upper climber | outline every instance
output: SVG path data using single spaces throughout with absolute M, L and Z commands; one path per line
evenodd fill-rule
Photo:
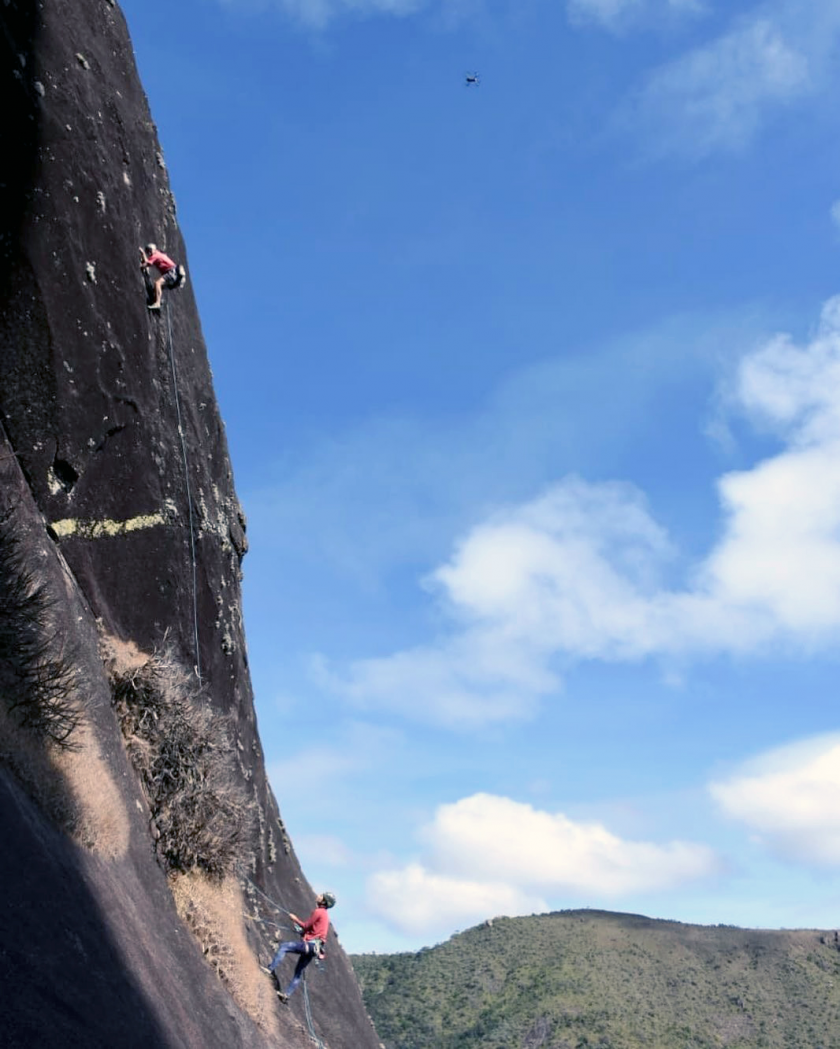
M 182 286 L 186 276 L 184 267 L 177 264 L 168 256 L 158 249 L 155 243 L 148 243 L 144 248 L 140 247 L 141 261 L 140 265 L 146 278 L 149 301 L 147 305 L 150 310 L 157 310 L 161 309 L 162 294 L 164 283 L 170 291 Z

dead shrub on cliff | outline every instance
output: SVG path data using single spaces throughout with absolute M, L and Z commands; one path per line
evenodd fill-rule
M 59 636 L 53 617 L 54 602 L 45 583 L 28 563 L 21 537 L 12 520 L 10 510 L 0 517 L 0 691 L 8 713 L 16 724 L 37 740 L 59 748 L 73 748 L 72 736 L 81 721 L 82 713 L 78 703 L 80 675 L 76 653 L 70 644 Z
M 168 871 L 185 873 L 196 869 L 217 880 L 231 874 L 253 839 L 253 808 L 238 777 L 227 720 L 211 709 L 200 689 L 169 649 L 151 655 L 141 666 L 109 665 L 113 702 L 132 762 L 140 776 L 150 807 L 157 854 Z

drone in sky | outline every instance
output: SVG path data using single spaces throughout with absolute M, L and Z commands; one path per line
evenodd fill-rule
M 477 72 L 467 72 L 465 75 L 465 86 L 467 87 L 480 86 L 480 78 Z

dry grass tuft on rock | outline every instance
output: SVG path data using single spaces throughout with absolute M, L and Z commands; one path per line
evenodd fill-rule
M 168 649 L 148 657 L 141 665 L 107 662 L 115 708 L 132 762 L 140 775 L 149 802 L 157 852 L 167 871 L 185 873 L 196 869 L 219 881 L 233 872 L 253 842 L 254 826 L 253 807 L 238 777 L 226 719 L 212 709 L 195 681 Z
M 72 818 L 65 823 L 66 828 L 78 844 L 102 857 L 115 858 L 125 855 L 129 847 L 130 825 L 124 799 L 117 780 L 100 744 L 94 725 L 85 721 L 80 726 L 75 738 L 78 746 L 72 750 L 62 749 L 51 755 L 53 769 L 61 778 L 63 790 L 72 802 Z
M 11 511 L 0 517 L 0 691 L 11 719 L 34 738 L 55 747 L 70 748 L 74 745 L 72 737 L 82 718 L 78 698 L 81 683 L 78 661 L 72 647 L 60 638 L 53 619 L 54 603 L 45 584 L 27 563 L 23 544 L 11 518 Z
M 240 885 L 234 876 L 219 881 L 210 882 L 198 873 L 173 875 L 169 880 L 178 913 L 198 941 L 204 956 L 237 1002 L 263 1029 L 277 1037 L 277 1003 L 272 983 L 260 970 L 258 960 L 248 943 L 243 920 L 244 902 Z

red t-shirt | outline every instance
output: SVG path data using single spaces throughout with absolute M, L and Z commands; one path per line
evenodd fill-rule
M 148 258 L 149 265 L 155 267 L 162 273 L 166 273 L 175 268 L 175 263 L 165 254 L 158 250 L 152 253 Z
M 329 917 L 326 909 L 318 907 L 314 910 L 303 926 L 303 940 L 306 941 L 317 939 L 324 941 L 326 940 L 329 928 Z

